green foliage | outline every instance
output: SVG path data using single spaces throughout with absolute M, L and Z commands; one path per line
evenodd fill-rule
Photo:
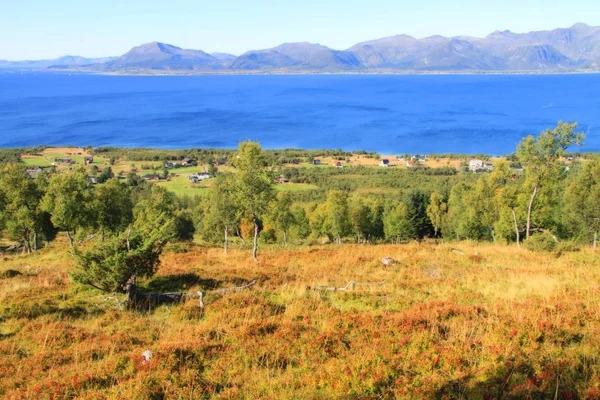
M 585 167 L 567 188 L 564 199 L 563 218 L 569 229 L 577 236 L 583 237 L 586 242 L 590 242 L 597 237 L 600 227 L 600 160 L 596 160 L 588 164 Z
M 50 214 L 52 223 L 61 230 L 67 232 L 71 241 L 70 233 L 79 228 L 84 228 L 93 227 L 96 220 L 93 205 L 93 194 L 87 174 L 83 168 L 77 168 L 70 171 L 59 174 L 55 174 L 51 177 L 42 202 L 42 209 Z
M 109 180 L 106 184 L 98 186 L 96 190 L 93 207 L 97 216 L 97 224 L 102 234 L 107 233 L 114 234 L 125 229 L 131 222 L 133 217 L 131 196 L 129 188 L 114 178 Z
M 544 251 L 548 252 L 553 251 L 557 248 L 557 243 L 555 239 L 551 233 L 544 231 L 546 232 L 536 233 L 534 234 L 524 241 L 524 245 L 528 250 L 538 252 Z
M 163 215 L 158 215 L 152 220 L 146 219 L 135 229 L 128 230 L 104 243 L 97 244 L 91 250 L 81 250 L 75 247 L 73 252 L 76 260 L 76 266 L 71 273 L 72 279 L 79 284 L 87 285 L 106 292 L 118 292 L 124 290 L 124 285 L 133 277 L 150 277 L 154 275 L 160 262 L 159 257 L 165 245 L 172 234 L 173 224 L 172 220 L 166 223 Z
M 3 168 L 0 178 L 0 225 L 10 237 L 22 243 L 25 249 L 29 251 L 37 246 L 37 234 L 43 231 L 47 224 L 47 214 L 41 209 L 41 202 L 46 184 L 45 178 L 31 179 L 23 167 L 17 164 L 9 164 Z
M 408 193 L 405 197 L 405 203 L 407 206 L 407 215 L 413 230 L 415 239 L 420 239 L 434 236 L 434 229 L 427 214 L 427 210 L 429 198 L 424 192 L 418 191 Z
M 434 192 L 430 198 L 430 202 L 426 210 L 429 218 L 434 228 L 434 234 L 436 238 L 440 230 L 444 224 L 447 212 L 447 205 L 444 200 L 441 194 Z
M 552 130 L 548 129 L 536 137 L 530 136 L 523 139 L 517 147 L 517 159 L 525 168 L 525 175 L 532 192 L 528 210 L 526 228 L 526 237 L 530 236 L 532 225 L 532 215 L 536 208 L 536 200 L 541 189 L 548 187 L 552 189 L 560 178 L 561 172 L 560 160 L 566 153 L 567 149 L 574 145 L 581 145 L 585 136 L 581 133 L 576 133 L 577 123 L 570 124 L 559 121 L 557 127 Z M 556 198 L 550 193 L 546 193 L 546 201 Z M 541 203 L 548 205 L 548 201 Z M 537 223 L 541 227 L 544 223 Z
M 111 167 L 105 167 L 100 174 L 96 177 L 96 181 L 97 183 L 101 184 L 105 182 L 114 177 Z
M 351 233 L 351 225 L 348 207 L 348 195 L 346 192 L 335 190 L 331 190 L 328 195 L 327 200 L 324 205 L 324 219 L 322 228 L 322 232 L 340 244 L 343 238 Z
M 267 164 L 261 148 L 258 143 L 249 141 L 240 143 L 236 161 L 237 174 L 235 174 L 234 183 L 234 191 L 235 201 L 244 215 L 250 216 L 255 226 L 254 235 L 253 258 L 257 261 L 257 243 L 259 230 L 263 219 L 267 216 L 269 205 L 274 198 L 274 174 L 267 168 Z
M 396 201 L 390 201 L 386 207 L 386 209 L 383 220 L 385 236 L 386 240 L 396 243 L 411 239 L 415 236 L 415 231 L 409 219 L 408 208 L 405 203 Z
M 242 210 L 237 203 L 237 198 L 235 194 L 235 186 L 234 175 L 219 175 L 213 183 L 210 189 L 205 201 L 198 206 L 195 219 L 197 228 L 204 240 L 214 243 L 225 235 L 225 242 L 228 234 L 235 231 L 239 225 L 242 214 Z
M 287 245 L 288 236 L 288 232 L 295 222 L 294 216 L 291 210 L 292 202 L 289 193 L 283 192 L 278 192 L 275 199 L 272 203 L 269 218 L 275 229 L 283 233 L 284 240 L 284 244 Z
M 305 209 L 297 204 L 292 210 L 292 214 L 294 219 L 295 225 L 295 232 L 297 237 L 301 239 L 305 239 L 311 234 L 310 227 L 310 222 Z

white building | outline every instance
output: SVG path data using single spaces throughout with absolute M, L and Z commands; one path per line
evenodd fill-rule
M 471 160 L 469 164 L 469 169 L 474 170 L 483 168 L 483 161 L 481 160 Z

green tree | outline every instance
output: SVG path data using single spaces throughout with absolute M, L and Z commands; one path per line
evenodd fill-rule
M 598 233 L 600 229 L 600 161 L 598 160 L 586 165 L 576 178 L 569 186 L 564 199 L 564 217 L 568 225 L 573 233 L 585 236 L 591 237 L 594 249 L 598 247 Z
M 164 187 L 156 185 L 151 185 L 144 193 L 138 201 L 134 208 L 134 227 L 138 228 L 141 226 L 151 225 L 155 223 L 157 217 L 160 217 L 165 225 L 169 224 L 172 227 L 174 227 L 174 221 L 177 208 L 177 200 L 175 194 L 169 191 Z M 174 230 L 171 235 L 176 235 Z
M 348 195 L 345 191 L 333 190 L 328 193 L 327 200 L 324 206 L 325 210 L 325 218 L 323 224 L 323 230 L 330 238 L 335 240 L 337 244 L 342 244 L 342 238 L 351 233 L 351 225 L 349 217 L 348 202 Z
M 258 238 L 262 224 L 262 219 L 267 215 L 269 206 L 274 197 L 274 177 L 271 171 L 267 168 L 267 164 L 260 146 L 257 142 L 248 141 L 240 143 L 236 161 L 235 188 L 236 202 L 240 207 L 244 214 L 249 216 L 254 225 L 254 235 L 252 256 L 254 261 L 258 261 L 257 255 L 258 249 Z
M 106 184 L 98 186 L 96 190 L 93 206 L 97 216 L 97 224 L 101 232 L 102 242 L 106 233 L 114 234 L 123 230 L 131 223 L 133 216 L 133 207 L 129 189 L 126 185 L 121 183 L 118 179 L 112 178 Z
M 44 197 L 42 201 L 42 209 L 51 214 L 51 222 L 59 229 L 66 232 L 70 245 L 73 246 L 73 241 L 71 233 L 75 233 L 78 228 L 92 227 L 96 219 L 94 216 L 94 210 L 92 206 L 94 197 L 91 189 L 86 171 L 81 167 L 65 172 L 66 173 L 55 174 L 51 177 Z
M 357 243 L 361 243 L 361 237 L 366 239 L 370 235 L 372 228 L 372 214 L 371 209 L 363 197 L 355 195 L 349 198 L 348 203 L 348 208 L 349 218 L 353 233 L 357 238 Z
M 113 237 L 107 242 L 98 244 L 85 252 L 75 247 L 73 252 L 77 265 L 71 273 L 72 279 L 79 284 L 87 285 L 106 292 L 118 292 L 123 291 L 126 283 L 133 280 L 135 282 L 138 277 L 150 277 L 154 275 L 160 263 L 160 256 L 173 231 L 173 221 L 165 222 L 164 216 L 160 214 L 150 219 L 146 218 L 142 221 L 136 221 L 135 228 L 130 228 L 119 235 Z
M 24 250 L 29 253 L 33 250 L 37 250 L 37 234 L 42 230 L 44 222 L 44 213 L 41 207 L 41 202 L 44 192 L 44 187 L 43 176 L 38 179 L 31 179 L 23 167 L 17 164 L 9 164 L 3 168 L 0 178 L 0 189 L 3 206 L 0 218 L 5 231 L 14 239 L 22 243 Z
M 532 213 L 535 207 L 535 200 L 541 188 L 545 185 L 552 184 L 558 179 L 559 175 L 560 161 L 568 148 L 574 145 L 581 145 L 584 138 L 584 134 L 575 132 L 578 125 L 577 123 L 570 124 L 559 121 L 557 127 L 552 130 L 548 129 L 536 137 L 530 135 L 522 140 L 517 147 L 517 155 L 518 161 L 525 167 L 525 176 L 532 188 L 532 192 L 528 206 L 526 222 L 526 238 L 529 238 L 532 230 Z
M 197 219 L 201 227 L 202 236 L 206 239 L 211 241 L 215 237 L 223 237 L 225 254 L 228 254 L 229 235 L 236 230 L 240 223 L 241 215 L 241 210 L 237 203 L 237 198 L 235 194 L 235 183 L 234 176 L 230 174 L 218 176 L 210 188 L 205 202 L 202 203 L 197 211 Z M 201 213 L 202 218 L 198 218 Z
M 385 238 L 393 243 L 398 243 L 403 240 L 408 240 L 414 237 L 414 230 L 409 219 L 408 213 L 408 209 L 405 203 L 396 201 L 391 201 L 386 207 L 383 217 L 383 221 L 385 236 Z
M 305 209 L 301 205 L 297 205 L 293 207 L 292 212 L 294 219 L 296 236 L 302 239 L 307 238 L 311 233 L 310 226 L 310 222 Z
M 445 237 L 456 236 L 457 241 L 459 241 L 465 237 L 471 237 L 474 229 L 467 202 L 467 200 L 473 190 L 473 186 L 466 182 L 460 182 L 452 187 L 448 201 L 448 213 L 445 226 L 443 230 Z
M 284 246 L 287 246 L 288 240 L 288 234 L 289 230 L 293 225 L 295 221 L 291 208 L 292 204 L 292 200 L 288 192 L 284 191 L 277 192 L 276 200 L 272 202 L 271 208 L 270 217 L 275 229 L 280 230 L 283 234 Z
M 207 171 L 210 177 L 214 178 L 217 176 L 218 172 L 218 168 L 215 163 L 214 160 L 210 159 L 208 161 L 208 171 Z
M 496 196 L 496 200 L 499 210 L 498 220 L 494 224 L 495 231 L 499 237 L 507 239 L 514 236 L 517 246 L 521 246 L 521 228 L 522 222 L 525 218 L 526 214 L 526 210 L 521 201 L 522 196 L 520 196 L 521 188 L 518 183 L 512 183 L 505 186 Z
M 446 217 L 448 208 L 446 204 L 442 195 L 436 192 L 431 195 L 429 204 L 427 208 L 427 214 L 434 228 L 434 235 L 437 239 L 438 233 L 443 225 Z
M 105 167 L 100 174 L 96 178 L 96 182 L 100 184 L 104 183 L 113 177 L 114 175 L 112 171 L 111 167 Z
M 425 237 L 432 236 L 434 230 L 427 214 L 427 210 L 429 198 L 424 192 L 417 190 L 406 194 L 405 199 L 405 203 L 407 206 L 408 217 L 414 230 L 414 237 L 421 239 Z

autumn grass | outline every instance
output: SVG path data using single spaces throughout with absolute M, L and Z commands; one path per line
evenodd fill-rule
M 153 291 L 202 291 L 206 294 L 204 311 L 195 300 L 179 306 L 162 306 L 150 313 L 121 311 L 113 300 L 97 292 L 73 286 L 67 275 L 73 264 L 63 241 L 32 256 L 8 256 L 0 261 L 0 271 L 17 270 L 23 274 L 0 280 L 0 397 L 7 398 L 299 398 L 554 398 L 597 398 L 600 381 L 600 270 L 600 256 L 588 249 L 566 254 L 534 253 L 512 247 L 474 244 L 335 245 L 294 248 L 275 246 L 262 249 L 259 264 L 252 263 L 248 250 L 234 249 L 226 256 L 220 248 L 192 245 L 189 253 L 167 253 L 157 276 L 141 284 Z M 259 284 L 251 290 L 219 296 L 210 293 L 213 289 L 240 285 L 257 278 Z M 344 286 L 353 281 L 358 283 L 354 290 L 342 291 L 313 290 L 319 286 Z M 141 352 L 151 350 L 155 355 L 148 364 L 142 363 Z M 380 262 L 385 255 L 393 258 L 397 264 L 386 267 Z

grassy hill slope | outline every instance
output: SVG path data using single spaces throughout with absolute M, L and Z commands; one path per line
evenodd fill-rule
M 0 262 L 0 398 L 243 398 L 342 398 L 387 397 L 466 398 L 527 397 L 592 398 L 599 395 L 600 313 L 600 255 L 587 249 L 567 254 L 533 253 L 513 247 L 471 244 L 346 245 L 293 248 L 264 247 L 260 263 L 251 263 L 249 251 L 238 249 L 225 256 L 221 249 L 193 245 L 189 253 L 167 253 L 157 277 L 140 285 L 151 292 L 205 291 L 205 309 L 195 299 L 178 306 L 162 307 L 147 313 L 119 310 L 115 301 L 102 294 L 74 286 L 67 275 L 73 264 L 64 241 L 30 256 L 6 256 Z M 212 293 L 213 289 L 240 285 L 257 278 L 258 284 L 250 290 L 220 296 Z M 345 291 L 312 290 L 321 285 L 341 287 L 357 281 L 355 288 Z M 385 267 L 380 259 L 392 256 L 398 263 Z M 152 350 L 152 360 L 143 364 L 143 351 Z M 8 269 L 21 273 L 11 277 Z

